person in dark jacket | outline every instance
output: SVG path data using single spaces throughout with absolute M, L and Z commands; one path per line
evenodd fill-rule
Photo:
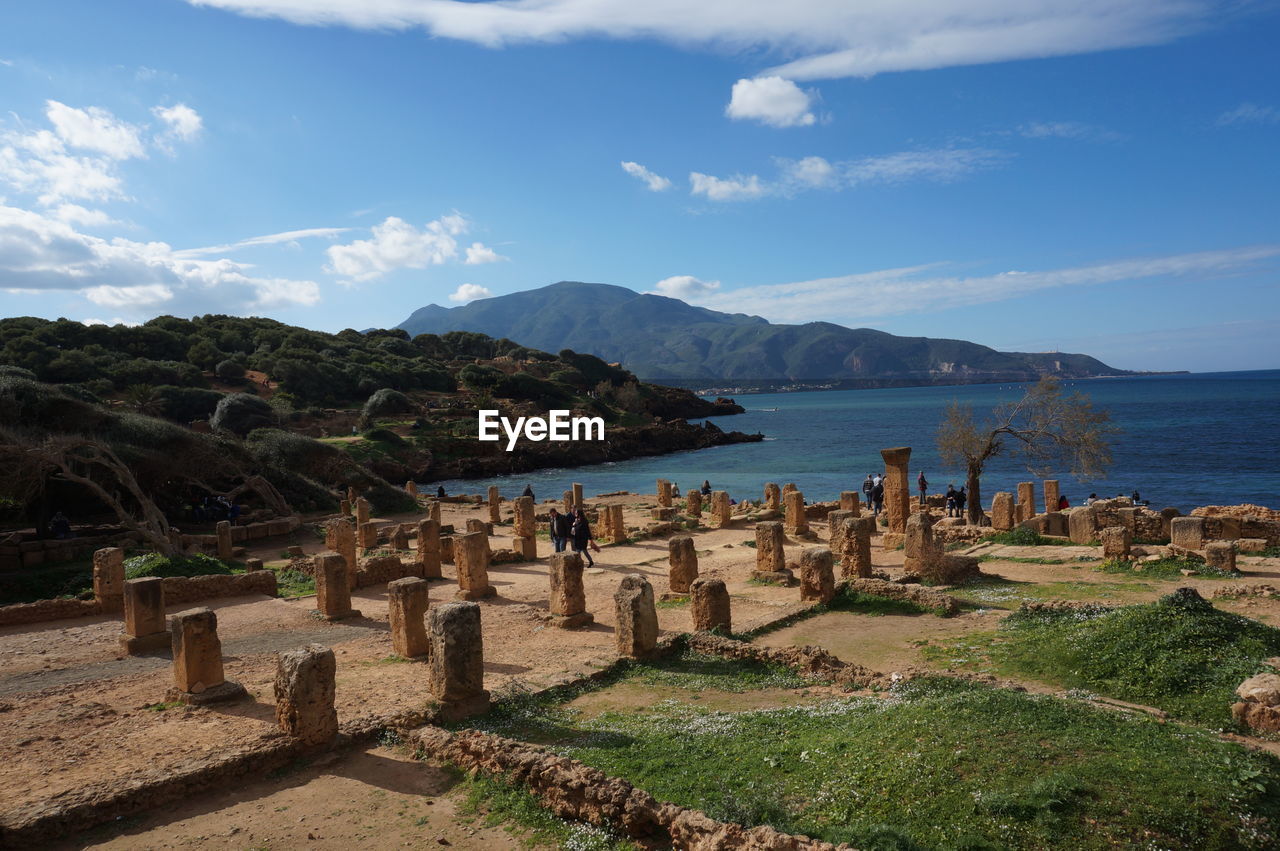
M 527 484 L 522 494 L 522 496 L 531 498 L 536 500 L 534 493 L 532 489 L 531 484 Z
M 961 487 L 957 492 L 955 497 L 957 510 L 957 516 L 964 516 L 967 499 L 966 486 Z
M 573 551 L 585 559 L 588 567 L 593 567 L 594 563 L 590 550 L 594 537 L 589 525 L 588 520 L 582 508 L 577 508 L 571 514 L 569 519 L 570 525 L 570 531 L 569 535 Z
M 442 486 L 438 486 L 437 493 L 437 498 L 442 499 L 446 497 L 446 493 L 444 487 Z
M 883 481 L 874 484 L 871 494 L 874 515 L 878 517 L 882 510 L 884 497 L 884 488 Z
M 712 489 L 710 485 L 709 480 L 704 480 L 701 489 L 701 493 L 708 496 L 712 494 Z
M 569 518 L 562 514 L 557 509 L 551 508 L 549 514 L 549 533 L 555 552 L 559 553 L 564 551 L 569 536 L 570 528 Z

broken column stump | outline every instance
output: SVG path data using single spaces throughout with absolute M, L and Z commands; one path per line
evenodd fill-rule
M 216 616 L 210 608 L 198 608 L 175 614 L 171 620 L 170 629 L 175 684 L 166 694 L 166 701 L 197 705 L 236 699 L 246 695 L 245 689 L 239 684 L 225 679 Z
M 333 621 L 361 616 L 359 612 L 351 607 L 351 587 L 344 558 L 339 553 L 325 552 L 314 556 L 317 607 L 317 611 L 325 620 Z
M 441 704 L 440 714 L 443 721 L 452 721 L 488 711 L 491 695 L 484 689 L 483 648 L 480 607 L 475 602 L 446 602 L 430 609 L 428 627 L 431 643 L 429 674 L 430 691 Z
M 163 579 L 159 577 L 149 577 L 125 581 L 123 599 L 124 627 L 119 639 L 121 650 L 130 656 L 168 647 L 171 643 L 171 637 L 166 624 L 163 585 Z
M 825 547 L 806 548 L 801 554 L 800 567 L 800 596 L 803 601 L 816 601 L 823 604 L 830 602 L 835 595 L 835 584 L 833 568 L 833 559 L 831 551 Z
M 615 634 L 618 652 L 622 656 L 633 658 L 644 658 L 652 654 L 657 645 L 658 629 L 654 592 L 649 582 L 640 574 L 629 574 L 623 578 L 615 595 L 616 619 Z
M 690 584 L 698 575 L 698 560 L 694 541 L 691 536 L 683 535 L 671 538 L 668 543 L 669 551 L 669 586 L 673 595 L 682 596 L 688 593 Z
M 794 576 L 786 566 L 784 546 L 785 538 L 782 523 L 774 520 L 756 523 L 756 567 L 752 574 L 752 579 L 773 584 L 789 585 L 794 580 Z
M 429 606 L 429 583 L 424 579 L 416 577 L 396 579 L 387 584 L 389 623 L 394 653 L 406 659 L 418 659 L 428 657 L 430 650 L 430 641 L 426 630 L 425 619 Z
M 731 615 L 730 598 L 723 580 L 706 577 L 699 577 L 690 584 L 690 593 L 693 627 L 694 631 L 708 631 L 718 629 L 725 634 L 731 633 Z
M 104 612 L 122 612 L 125 576 L 123 566 L 124 552 L 121 548 L 111 547 L 97 550 L 93 555 L 93 584 L 94 596 Z
M 583 561 L 577 553 L 553 553 L 549 558 L 550 599 L 549 604 L 552 625 L 564 629 L 580 628 L 594 622 L 594 616 L 586 611 L 586 600 L 583 579 Z
M 280 730 L 309 747 L 319 747 L 329 744 L 337 737 L 339 729 L 335 705 L 336 685 L 336 659 L 332 650 L 318 644 L 309 644 L 303 648 L 279 653 L 273 689 L 276 703 L 275 717 Z
M 454 536 L 453 553 L 459 586 L 459 590 L 456 595 L 456 599 L 472 601 L 496 595 L 496 589 L 489 583 L 488 572 L 490 557 L 487 535 L 481 531 L 477 531 Z

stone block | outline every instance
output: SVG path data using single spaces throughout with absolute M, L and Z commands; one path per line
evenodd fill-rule
M 454 557 L 459 585 L 457 598 L 463 600 L 477 600 L 496 595 L 496 590 L 489 584 L 488 573 L 490 554 L 487 535 L 483 532 L 469 532 L 454 537 Z
M 778 511 L 781 507 L 781 492 L 777 484 L 771 482 L 764 485 L 764 507 L 769 510 Z
M 908 470 L 911 451 L 909 446 L 880 450 L 885 466 L 884 489 L 884 505 L 888 520 L 890 531 L 901 533 L 905 531 L 906 522 L 909 516 L 911 495 Z
M 202 704 L 234 699 L 246 695 L 243 686 L 225 680 L 216 614 L 208 608 L 199 608 L 175 614 L 170 622 L 170 629 L 173 658 L 174 685 L 167 694 L 167 700 L 195 704 Z
M 387 585 L 389 604 L 388 611 L 393 650 L 397 655 L 409 659 L 425 657 L 430 654 L 430 641 L 426 631 L 425 620 L 429 605 L 429 583 L 424 579 L 416 577 L 396 579 Z
M 549 559 L 550 598 L 549 603 L 552 625 L 567 629 L 576 628 L 588 625 L 595 620 L 586 610 L 586 600 L 583 579 L 583 561 L 577 553 L 554 553 Z
M 671 482 L 665 479 L 658 479 L 656 485 L 657 491 L 656 495 L 658 506 L 665 508 L 669 508 L 673 505 L 672 486 Z
M 993 497 L 991 516 L 991 526 L 996 531 L 1008 531 L 1014 527 L 1016 518 L 1014 498 L 1010 492 L 996 492 Z
M 314 557 L 316 589 L 317 595 L 317 611 L 327 620 L 332 621 L 360 616 L 360 612 L 351 608 L 351 583 L 344 558 L 339 554 L 331 552 L 322 552 Z
M 430 610 L 428 630 L 431 639 L 430 690 L 441 705 L 441 714 L 444 720 L 449 721 L 488 711 L 490 694 L 484 689 L 483 642 L 480 607 L 474 602 L 447 602 L 435 606 Z
M 275 715 L 278 726 L 283 732 L 310 747 L 319 747 L 329 744 L 337 737 L 339 729 L 335 705 L 336 687 L 336 659 L 332 650 L 318 644 L 309 644 L 303 648 L 279 653 L 273 688 L 276 704 Z
M 1017 522 L 1026 522 L 1037 514 L 1036 507 L 1035 482 L 1022 482 L 1017 485 Z
M 691 583 L 689 590 L 694 631 L 708 631 L 717 629 L 728 635 L 732 629 L 730 596 L 723 580 L 706 577 L 700 577 Z
M 1068 516 L 1069 537 L 1073 543 L 1085 545 L 1092 543 L 1097 537 L 1097 514 L 1093 506 L 1083 506 L 1072 510 Z
M 840 510 L 849 512 L 855 517 L 861 515 L 861 496 L 859 492 L 855 491 L 843 491 L 840 495 Z
M 1231 707 L 1232 715 L 1237 722 L 1258 732 L 1271 733 L 1280 733 L 1280 674 L 1273 671 L 1261 673 L 1247 679 L 1237 688 L 1236 693 L 1240 700 Z
M 109 613 L 122 611 L 125 577 L 123 564 L 124 552 L 121 548 L 112 547 L 96 550 L 93 555 L 93 586 L 95 600 L 100 604 L 103 612 Z
M 719 528 L 728 528 L 732 522 L 732 514 L 729 495 L 726 491 L 714 491 L 711 496 L 711 510 L 713 523 Z
M 698 559 L 694 539 L 686 535 L 672 537 L 668 542 L 669 552 L 669 589 L 676 594 L 688 594 L 690 584 L 698 575 Z
M 756 545 L 756 572 L 765 573 L 773 573 L 786 569 L 784 545 L 785 539 L 783 524 L 775 521 L 758 522 L 755 529 Z
M 371 517 L 371 506 L 367 499 L 360 497 L 355 500 L 356 524 L 357 529 L 370 521 Z
M 1204 545 L 1204 518 L 1199 516 L 1171 517 L 1170 526 L 1170 541 L 1172 545 L 1194 550 L 1202 549 Z
M 416 559 L 419 570 L 419 575 L 427 579 L 442 578 L 440 525 L 438 521 L 428 517 L 418 522 Z
M 536 527 L 535 506 L 533 497 L 522 496 L 515 500 L 513 527 L 514 535 L 520 537 L 531 537 L 536 535 Z
M 629 574 L 623 578 L 615 595 L 616 619 L 615 634 L 619 655 L 633 658 L 644 658 L 652 654 L 657 645 L 658 629 L 654 592 L 649 582 L 641 574 Z
M 145 652 L 167 648 L 171 643 L 171 637 L 166 624 L 164 594 L 164 580 L 158 576 L 125 581 L 124 585 L 123 602 L 124 626 L 119 641 L 122 651 L 129 655 L 138 655 Z
M 1204 549 L 1206 563 L 1210 566 L 1226 572 L 1237 572 L 1236 557 L 1236 547 L 1232 541 L 1212 541 L 1205 544 Z
M 1103 559 L 1128 560 L 1131 556 L 1131 545 L 1132 541 L 1129 530 L 1123 526 L 1110 526 L 1102 529 L 1100 534 L 1103 550 Z
M 700 518 L 702 513 L 702 507 L 703 501 L 701 492 L 695 488 L 687 491 L 686 498 L 686 513 L 689 517 Z M 618 506 L 619 510 L 622 507 Z
M 788 492 L 784 497 L 784 522 L 786 531 L 794 535 L 803 535 L 808 533 L 809 529 L 805 510 L 803 494 L 799 490 Z
M 1044 507 L 1045 513 L 1056 512 L 1059 510 L 1060 493 L 1059 480 L 1043 480 L 1042 484 L 1044 497 Z
M 832 552 L 826 547 L 806 548 L 801 554 L 800 567 L 800 590 L 801 600 L 828 603 L 835 596 L 835 585 Z

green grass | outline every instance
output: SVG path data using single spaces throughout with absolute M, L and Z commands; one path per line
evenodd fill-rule
M 1191 570 L 1194 576 L 1220 578 L 1240 578 L 1240 573 L 1225 571 L 1198 560 L 1175 557 L 1166 557 L 1155 561 L 1143 562 L 1120 560 L 1107 560 L 1094 569 L 1106 573 L 1131 575 L 1167 579 L 1183 579 L 1183 570 Z
M 206 554 L 182 555 L 166 556 L 153 552 L 128 558 L 124 563 L 125 575 L 127 579 L 150 577 L 190 577 L 210 575 L 229 575 L 235 572 L 232 566 Z
M 1064 545 L 1061 540 L 1047 538 L 1032 529 L 1024 527 L 1018 527 L 1007 531 L 996 532 L 982 538 L 982 542 L 1016 546 L 1035 546 Z
M 1259 553 L 1257 555 L 1268 558 L 1280 558 L 1280 546 L 1268 546 Z
M 1064 600 L 1123 600 L 1135 593 L 1153 590 L 1158 585 L 1145 579 L 1143 574 L 1117 575 L 1116 581 L 1058 581 L 1043 583 L 1014 580 L 991 574 L 985 574 L 965 581 L 961 586 L 952 589 L 947 593 L 969 605 L 981 608 L 1015 608 L 1024 601 Z
M 281 570 L 277 569 L 277 587 L 279 595 L 286 598 L 291 597 L 307 596 L 316 593 L 315 578 L 301 571 L 285 569 Z
M 47 567 L 30 568 L 0 575 L 0 605 L 34 602 L 41 599 L 73 598 L 92 599 L 92 562 L 86 558 Z
M 1004 639 L 992 647 L 992 656 L 1001 670 L 1069 687 L 1086 688 L 1111 697 L 1161 708 L 1176 717 L 1220 728 L 1232 725 L 1229 709 L 1235 688 L 1245 679 L 1264 669 L 1263 659 L 1280 654 L 1280 629 L 1217 609 L 1197 595 L 1177 591 L 1156 602 L 1097 613 L 1014 613 L 1002 625 Z
M 463 794 L 461 813 L 490 827 L 502 826 L 519 837 L 529 846 L 546 846 L 575 851 L 609 851 L 639 848 L 635 844 L 606 830 L 590 825 L 562 820 L 547 809 L 528 791 L 499 779 L 476 776 L 461 780 L 459 786 Z
M 1072 560 L 1066 559 L 1038 557 L 1034 558 L 987 555 L 979 556 L 979 562 L 1002 562 L 1032 564 L 1053 565 L 1070 564 Z
M 607 712 L 591 718 L 535 698 L 506 702 L 474 725 L 544 742 L 553 750 L 630 781 L 661 800 L 701 809 L 716 818 L 751 825 L 759 824 L 869 849 L 1000 848 L 1274 848 L 1280 819 L 1280 762 L 1220 740 L 1210 732 L 1097 708 L 1083 703 L 940 677 L 900 683 L 885 697 L 850 697 L 793 707 L 727 713 L 672 699 L 634 710 Z M 689 672 L 665 670 L 661 664 L 633 666 L 623 677 L 688 680 Z M 711 680 L 750 682 L 725 669 Z
M 734 637 L 749 641 L 819 615 L 831 612 L 849 612 L 874 616 L 893 615 L 904 616 L 931 614 L 940 617 L 947 617 L 946 612 L 930 609 L 910 601 L 883 597 L 842 587 L 837 592 L 835 597 L 828 604 L 818 604 L 787 617 Z

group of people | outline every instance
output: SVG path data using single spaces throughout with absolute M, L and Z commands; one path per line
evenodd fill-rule
M 562 513 L 554 507 L 549 510 L 548 530 L 555 552 L 560 553 L 569 548 L 584 558 L 588 567 L 594 566 L 594 561 L 591 554 L 593 550 L 599 552 L 599 547 L 595 540 L 587 516 L 582 508 L 578 507 L 566 513 Z
M 864 501 L 872 510 L 877 517 L 883 509 L 884 495 L 884 476 L 880 473 L 868 473 L 862 485 Z
M 221 495 L 213 496 L 205 495 L 197 500 L 193 499 L 188 508 L 188 513 L 191 520 L 198 523 L 209 522 L 215 522 L 226 520 L 235 525 L 242 511 L 241 506 L 234 500 Z

